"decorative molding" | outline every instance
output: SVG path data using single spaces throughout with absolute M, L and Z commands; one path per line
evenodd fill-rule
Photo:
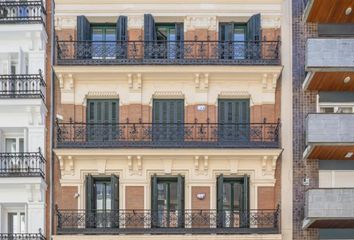
M 199 157 L 201 156 L 195 156 L 194 159 L 194 166 L 196 175 L 203 175 L 207 176 L 208 175 L 209 165 L 209 156 Z
M 119 94 L 117 92 L 111 91 L 95 92 L 97 91 L 89 91 L 85 96 L 83 104 L 84 105 L 86 106 L 86 100 L 89 99 L 119 99 Z
M 76 16 L 56 16 L 55 19 L 55 28 L 56 30 L 69 29 L 75 29 L 76 27 L 77 20 Z
M 219 99 L 249 99 L 251 98 L 251 94 L 249 92 L 243 91 L 222 91 L 218 96 Z
M 135 156 L 128 155 L 130 156 L 127 156 L 128 169 L 129 175 L 134 176 L 141 176 L 142 174 L 142 156 Z
M 238 173 L 239 165 L 239 161 L 236 159 L 231 159 L 229 162 L 230 166 L 230 170 L 231 174 L 236 174 Z
M 262 76 L 262 84 L 263 92 L 274 92 L 276 88 L 278 77 L 279 79 L 279 74 L 275 73 L 264 73 Z
M 262 161 L 262 175 L 265 176 L 274 176 L 276 168 L 276 162 L 278 158 L 278 156 L 263 156 Z
M 261 27 L 264 28 L 280 28 L 281 26 L 281 21 L 279 16 L 273 16 L 265 15 L 261 15 Z
M 187 16 L 184 23 L 185 25 L 185 30 L 188 31 L 192 31 L 196 29 L 206 29 L 212 31 L 217 31 L 217 17 L 215 16 Z
M 166 99 L 164 98 L 173 99 L 180 99 L 185 97 L 182 91 L 155 91 L 154 95 L 153 93 L 153 98 L 156 99 Z
M 130 91 L 136 92 L 140 92 L 142 87 L 142 74 L 140 73 L 133 74 L 129 73 L 128 75 L 127 73 L 128 83 Z
M 106 172 L 106 168 L 107 160 L 105 159 L 98 159 L 96 160 L 97 170 L 99 174 L 105 174 Z
M 73 176 L 75 175 L 74 160 L 72 156 L 67 156 L 65 159 L 64 156 L 58 156 L 59 164 L 62 176 L 69 175 Z
M 144 27 L 144 16 L 142 15 L 136 15 L 134 16 L 128 16 L 128 29 L 143 29 Z
M 204 92 L 208 90 L 209 86 L 209 75 L 208 73 L 204 73 L 202 74 L 196 73 L 195 76 L 195 86 L 197 91 L 199 91 Z

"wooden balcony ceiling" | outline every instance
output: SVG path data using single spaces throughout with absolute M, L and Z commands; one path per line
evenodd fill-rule
M 325 145 L 321 145 L 323 146 L 314 146 L 309 154 L 307 158 L 309 159 L 330 160 L 354 160 L 354 153 L 350 158 L 346 158 L 345 155 L 349 152 L 354 152 L 354 145 L 329 145 L 331 146 Z
M 311 4 L 307 10 L 307 15 L 306 22 L 327 23 L 354 23 L 354 0 L 309 0 L 309 4 Z M 350 14 L 346 15 L 346 10 L 351 7 L 352 11 Z
M 314 91 L 354 91 L 354 72 L 313 72 L 312 75 L 311 79 L 307 87 L 307 90 Z M 346 77 L 350 77 L 352 79 L 347 83 L 345 83 L 344 80 Z
M 341 220 L 339 219 L 330 219 L 328 220 L 318 220 L 313 222 L 309 227 L 310 228 L 354 228 L 354 219 Z

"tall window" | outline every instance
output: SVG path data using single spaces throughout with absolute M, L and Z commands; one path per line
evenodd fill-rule
M 153 176 L 152 179 L 152 227 L 184 227 L 183 209 L 184 211 L 184 179 L 182 176 L 167 178 Z
M 242 177 L 238 178 L 224 178 L 223 175 L 220 175 L 217 180 L 217 198 L 218 220 L 218 227 L 249 227 L 249 177 L 247 176 Z
M 87 217 L 88 221 L 86 225 L 89 227 L 101 227 L 105 228 L 110 227 L 117 227 L 119 224 L 118 212 L 119 208 L 119 188 L 118 184 L 119 180 L 117 176 L 113 175 L 109 177 L 94 177 L 89 174 L 86 178 L 86 205 Z
M 116 38 L 116 26 L 114 25 L 93 25 L 91 26 L 92 48 L 92 54 L 93 58 L 103 58 L 107 59 L 116 57 L 116 42 L 115 44 Z
M 90 141 L 106 141 L 115 140 L 118 135 L 118 125 L 117 127 L 118 119 L 118 112 L 119 102 L 118 100 L 110 99 L 106 100 L 102 99 L 90 99 L 87 103 L 87 121 L 88 127 L 87 125 L 88 139 Z
M 178 141 L 178 140 L 182 141 L 184 137 L 184 125 L 183 127 L 184 119 L 184 99 L 153 99 L 153 140 L 156 141 Z
M 157 39 L 159 46 L 161 46 L 164 51 L 160 52 L 159 55 L 160 58 L 176 59 L 181 57 L 183 52 L 183 44 L 181 40 L 183 40 L 183 36 L 180 35 L 183 34 L 183 24 L 175 23 L 159 23 L 157 24 L 156 25 L 156 33 Z
M 8 216 L 8 233 L 25 233 L 26 229 L 25 228 L 25 213 L 23 212 L 9 212 L 7 216 Z
M 246 56 L 247 34 L 246 35 L 247 28 L 246 24 L 230 23 L 221 23 L 220 26 L 220 34 L 219 38 L 221 42 L 222 56 L 223 58 L 230 59 L 245 59 Z

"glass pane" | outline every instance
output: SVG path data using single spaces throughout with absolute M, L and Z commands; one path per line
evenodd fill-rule
M 231 184 L 229 183 L 223 183 L 223 190 L 224 194 L 223 199 L 223 209 L 227 210 L 231 209 Z
M 19 140 L 19 152 L 23 153 L 24 151 L 24 140 L 25 139 L 21 138 Z
M 114 28 L 107 28 L 106 31 L 105 36 L 105 40 L 108 41 L 116 41 L 116 32 Z
M 112 191 L 110 182 L 105 184 L 106 188 L 105 194 L 106 202 L 106 209 L 104 210 L 111 210 L 112 194 L 111 196 Z
M 92 28 L 92 41 L 103 41 L 104 39 L 104 30 L 101 28 L 94 28 L 96 27 Z
M 233 188 L 234 186 L 233 193 L 233 209 L 237 211 L 240 210 L 241 205 L 242 193 L 242 189 L 241 184 L 237 183 L 234 183 Z
M 339 107 L 338 110 L 339 113 L 352 113 L 353 109 L 352 107 Z
M 170 185 L 170 211 L 176 211 L 178 208 L 178 203 L 177 182 L 172 182 L 168 185 Z
M 99 210 L 104 210 L 104 193 L 105 187 L 104 183 L 101 183 L 97 182 L 96 185 L 96 209 Z
M 25 233 L 25 213 L 21 213 L 20 216 L 20 231 L 21 233 Z
M 6 152 L 7 152 L 11 153 L 16 152 L 16 139 L 14 138 L 6 138 L 5 142 L 6 148 Z
M 11 233 L 18 233 L 18 220 L 17 213 L 8 213 L 8 232 Z
M 158 191 L 158 226 L 162 227 L 166 227 L 168 223 L 167 220 L 167 216 L 168 216 L 167 212 L 168 204 L 167 202 L 168 198 L 168 184 L 166 183 L 158 183 L 157 187 Z
M 320 107 L 320 112 L 323 113 L 334 113 L 334 108 L 332 107 L 322 107 L 321 109 Z
M 234 52 L 234 59 L 243 59 L 245 58 L 246 46 L 245 48 L 246 44 L 244 41 L 246 41 L 246 37 L 245 28 L 241 26 L 236 26 L 234 30 L 233 40 L 235 41 L 234 44 L 233 48 Z

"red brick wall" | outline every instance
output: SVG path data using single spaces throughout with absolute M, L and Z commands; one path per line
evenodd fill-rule
M 274 197 L 274 187 L 258 187 L 258 209 L 274 209 L 275 202 Z

